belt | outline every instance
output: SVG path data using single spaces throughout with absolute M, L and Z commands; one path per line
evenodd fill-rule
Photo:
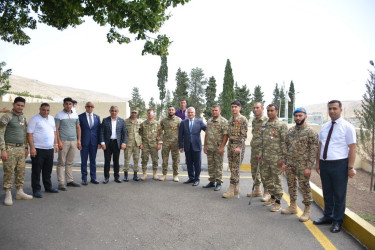
M 21 143 L 7 143 L 4 145 L 17 147 L 21 147 L 25 144 Z
M 336 162 L 348 160 L 348 158 L 344 158 L 346 159 L 331 160 L 326 160 L 320 159 L 321 161 L 326 162 Z
M 110 139 L 110 141 L 117 141 L 117 139 Z

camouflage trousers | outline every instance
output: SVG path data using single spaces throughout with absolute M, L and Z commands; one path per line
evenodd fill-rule
M 239 175 L 240 165 L 239 167 L 240 161 L 240 154 L 236 154 L 234 151 L 234 149 L 241 146 L 242 145 L 234 144 L 228 144 L 228 153 L 227 151 L 228 158 L 228 162 L 231 171 L 230 184 L 238 184 L 239 182 Z M 243 143 L 242 150 L 241 162 L 243 161 L 245 153 L 245 146 Z
M 153 170 L 157 170 L 158 166 L 158 159 L 159 159 L 158 155 L 158 151 L 156 147 L 156 145 L 148 146 L 150 145 L 144 145 L 144 147 L 142 150 L 142 156 L 141 154 L 142 162 L 142 171 L 146 171 L 147 169 L 147 165 L 149 158 L 150 154 L 151 155 Z
M 259 166 L 258 174 L 256 175 L 257 170 L 258 166 L 257 156 L 258 156 L 261 154 L 255 150 L 252 149 L 251 152 L 251 157 L 250 161 L 251 165 L 251 172 L 253 181 L 255 186 L 258 186 L 262 183 L 264 183 L 264 180 L 261 174 L 260 163 Z
M 13 181 L 13 171 L 14 173 L 14 180 L 16 188 L 18 189 L 22 188 L 24 183 L 25 169 L 25 148 L 23 147 L 6 146 L 6 151 L 8 156 L 7 160 L 3 162 L 3 170 L 4 174 L 3 179 L 3 190 L 8 191 L 12 189 Z
M 274 196 L 277 200 L 281 200 L 283 193 L 282 185 L 281 180 L 282 171 L 281 169 L 277 167 L 277 161 L 275 161 L 263 159 L 263 162 L 260 169 L 262 173 L 260 174 L 263 178 L 264 182 L 263 181 L 263 186 L 268 189 L 269 193 Z
M 219 149 L 215 150 L 217 151 L 207 151 L 208 172 L 209 176 L 209 182 L 215 182 L 218 184 L 224 183 L 223 182 L 222 178 L 223 166 L 223 155 L 220 155 L 219 153 Z
M 172 160 L 173 176 L 177 176 L 179 174 L 178 170 L 180 158 L 180 154 L 178 144 L 178 142 L 163 142 L 162 151 L 162 158 L 163 162 L 162 165 L 162 169 L 163 175 L 166 175 L 168 171 L 168 166 L 169 154 L 171 151 Z
M 129 165 L 131 157 L 132 155 L 133 157 L 133 168 L 134 172 L 138 172 L 139 170 L 139 165 L 140 151 L 139 146 L 133 145 L 127 145 L 127 146 L 124 152 L 124 171 L 127 172 L 129 171 Z
M 310 184 L 309 185 L 310 176 L 306 177 L 305 175 L 304 177 L 304 168 L 295 167 L 288 165 L 286 171 L 288 187 L 288 191 L 290 196 L 290 201 L 292 202 L 296 202 L 297 198 L 298 187 L 297 186 L 297 179 L 299 184 L 300 190 L 303 196 L 303 202 L 305 206 L 309 206 L 312 202 L 312 196 Z

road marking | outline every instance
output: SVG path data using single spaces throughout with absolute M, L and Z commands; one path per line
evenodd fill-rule
M 324 248 L 328 250 L 332 250 L 337 249 L 333 244 L 317 226 L 315 226 L 311 220 L 306 221 L 308 222 L 303 222 L 303 223 L 317 240 L 322 246 Z M 288 203 L 288 207 L 290 204 L 290 197 L 284 192 L 283 191 L 283 196 L 284 200 Z M 303 214 L 303 212 L 299 206 L 297 206 L 297 212 L 296 216 L 299 217 Z

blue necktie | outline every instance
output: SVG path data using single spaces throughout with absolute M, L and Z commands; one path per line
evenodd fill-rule
M 90 113 L 89 115 L 89 124 L 90 130 L 93 126 L 92 116 Z
M 190 133 L 192 133 L 193 123 L 193 119 L 191 119 L 190 122 Z

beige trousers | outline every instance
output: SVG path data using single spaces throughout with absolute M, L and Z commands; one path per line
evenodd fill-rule
M 77 148 L 77 141 L 62 141 L 63 145 L 63 149 L 58 152 L 57 176 L 59 185 L 65 185 L 65 178 L 66 177 L 67 184 L 68 183 L 73 181 L 72 171 L 72 167 L 75 155 Z M 65 171 L 65 176 L 64 175 L 64 169 Z

